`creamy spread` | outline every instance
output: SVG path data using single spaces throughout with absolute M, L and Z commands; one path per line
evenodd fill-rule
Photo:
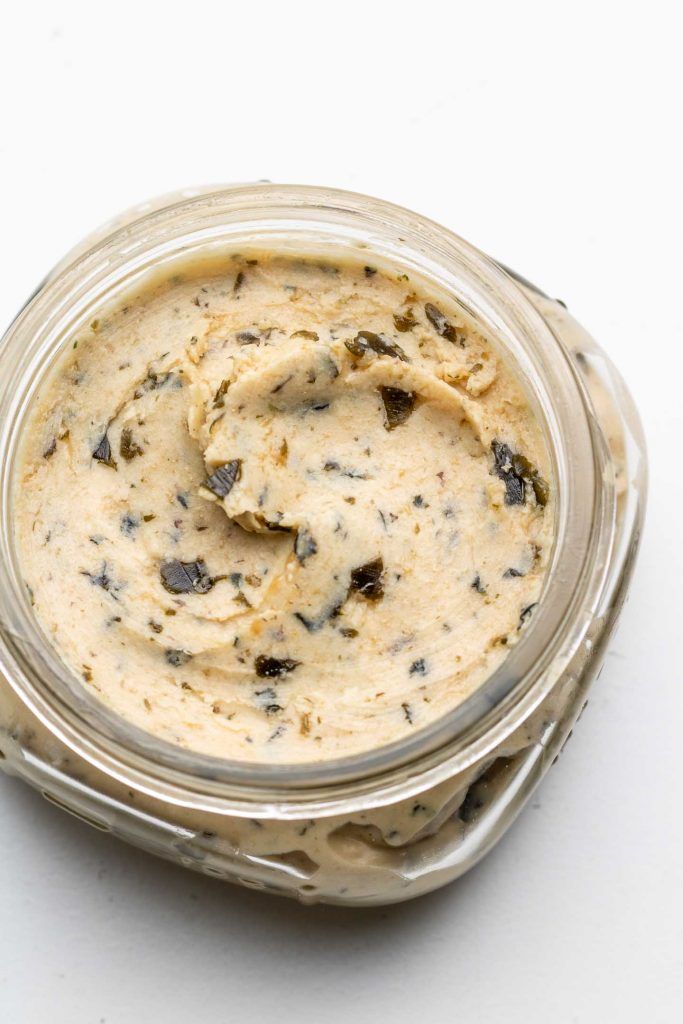
M 539 601 L 552 539 L 553 501 L 549 460 L 542 433 L 516 373 L 454 303 L 389 268 L 255 253 L 185 266 L 172 277 L 154 281 L 77 333 L 34 405 L 19 468 L 15 518 L 23 571 L 39 620 L 64 661 L 101 700 L 141 729 L 193 750 L 238 760 L 289 762 L 320 760 L 366 751 L 406 736 L 451 711 L 501 664 Z

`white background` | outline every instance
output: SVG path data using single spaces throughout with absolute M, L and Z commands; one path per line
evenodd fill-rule
M 4 1024 L 177 1024 L 188 1021 L 290 1022 L 555 1022 L 679 1022 L 683 1017 L 682 635 L 683 425 L 682 95 L 680 3 L 551 2 L 277 3 L 24 3 L 6 6 L 0 34 L 0 320 L 6 324 L 51 264 L 93 226 L 138 200 L 184 185 L 258 178 L 339 186 L 382 196 L 436 218 L 565 300 L 619 364 L 636 397 L 648 435 L 652 479 L 647 529 L 630 600 L 588 710 L 563 756 L 520 819 L 492 854 L 460 883 L 415 903 L 377 911 L 302 908 L 185 873 L 116 842 L 65 816 L 14 779 L 0 778 L 0 1021 Z

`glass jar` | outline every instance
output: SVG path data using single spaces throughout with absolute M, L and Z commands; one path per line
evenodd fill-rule
M 35 786 L 48 799 L 95 826 L 178 863 L 250 887 L 315 901 L 362 905 L 397 902 L 427 892 L 459 876 L 488 851 L 512 821 L 561 750 L 584 706 L 626 593 L 641 530 L 645 495 L 645 456 L 641 427 L 629 394 L 613 365 L 563 306 L 437 224 L 401 208 L 363 196 L 320 188 L 251 184 L 177 194 L 133 211 L 89 238 L 54 269 L 10 326 L 0 347 L 0 766 Z M 557 494 L 554 549 L 540 604 L 521 640 L 484 685 L 442 719 L 405 739 L 365 754 L 311 764 L 273 765 L 232 762 L 189 752 L 138 730 L 95 700 L 60 661 L 35 619 L 21 575 L 12 529 L 13 466 L 29 408 L 59 354 L 82 325 L 149 274 L 195 256 L 249 246 L 292 253 L 335 253 L 383 261 L 453 296 L 502 356 L 515 364 L 547 437 Z

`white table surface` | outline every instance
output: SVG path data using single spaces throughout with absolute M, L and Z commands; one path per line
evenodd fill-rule
M 493 853 L 461 882 L 415 903 L 374 911 L 304 908 L 194 876 L 127 847 L 56 810 L 18 781 L 0 776 L 0 1021 L 4 1024 L 178 1024 L 189 1021 L 441 1022 L 668 1023 L 683 1020 L 682 636 L 683 516 L 683 313 L 681 99 L 683 85 L 676 3 L 365 3 L 120 3 L 26 3 L 6 9 L 0 41 L 1 321 L 6 324 L 47 268 L 91 227 L 136 201 L 185 184 L 258 178 L 335 185 L 382 196 L 436 218 L 562 298 L 618 362 L 641 408 L 650 447 L 651 491 L 647 529 L 629 603 L 586 714 L 566 751 L 521 817 Z

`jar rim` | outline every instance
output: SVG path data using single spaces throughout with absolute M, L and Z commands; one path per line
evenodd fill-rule
M 241 230 L 271 223 L 300 240 L 316 226 L 337 250 L 344 230 L 346 243 L 384 252 L 393 264 L 413 265 L 424 278 L 435 281 L 509 347 L 515 346 L 518 365 L 539 406 L 551 458 L 557 496 L 554 547 L 539 606 L 520 639 L 501 664 L 471 695 L 444 716 L 402 739 L 372 750 L 335 759 L 290 764 L 234 761 L 183 749 L 131 725 L 83 689 L 43 638 L 28 603 L 9 529 L 0 535 L 0 667 L 23 701 L 74 750 L 113 773 L 115 765 L 195 791 L 235 796 L 346 792 L 348 786 L 423 771 L 488 739 L 492 729 L 512 731 L 551 688 L 557 673 L 550 668 L 559 650 L 570 656 L 566 635 L 581 591 L 585 589 L 593 551 L 613 518 L 614 497 L 604 470 L 605 455 L 590 428 L 583 391 L 563 346 L 516 282 L 494 261 L 441 225 L 399 206 L 358 194 L 320 187 L 259 183 L 222 188 L 172 200 L 101 236 L 93 245 L 63 261 L 31 298 L 0 342 L 0 378 L 6 382 L 0 397 L 0 499 L 4 524 L 10 519 L 13 460 L 20 441 L 20 427 L 30 405 L 42 350 L 53 358 L 75 320 L 125 280 L 142 278 L 163 259 L 188 253 L 194 246 L 224 244 L 229 223 L 233 241 Z

